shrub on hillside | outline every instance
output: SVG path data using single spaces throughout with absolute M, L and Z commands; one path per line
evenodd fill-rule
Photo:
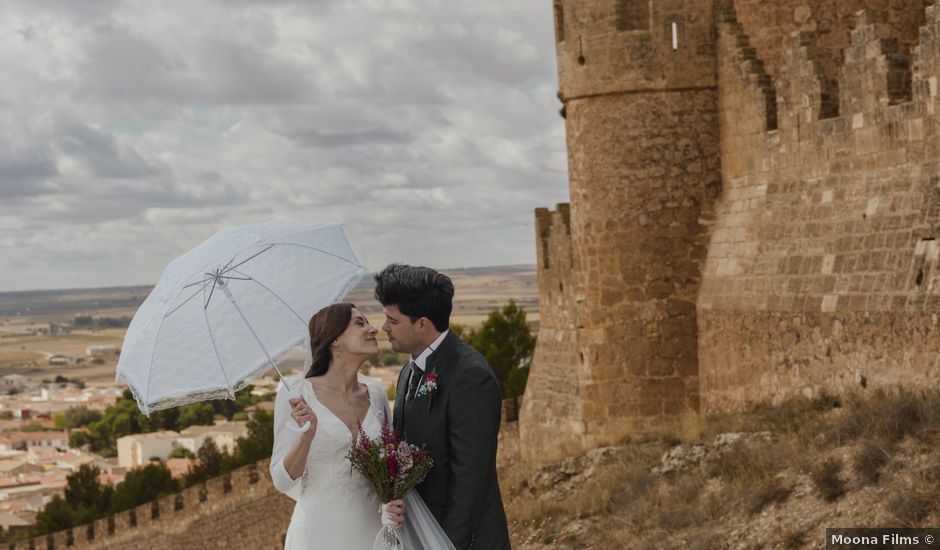
M 836 500 L 845 494 L 845 484 L 841 476 L 843 469 L 843 462 L 839 459 L 835 457 L 829 457 L 815 464 L 810 472 L 810 477 L 816 489 L 824 500 L 831 502 Z
M 774 477 L 764 481 L 750 497 L 745 502 L 748 512 L 753 515 L 759 513 L 768 506 L 774 503 L 781 503 L 786 501 L 792 493 L 792 489 L 788 487 L 778 478 Z
M 856 451 L 852 458 L 852 465 L 854 473 L 858 476 L 861 481 L 866 484 L 873 484 L 878 482 L 881 470 L 888 462 L 890 457 L 888 453 L 882 446 L 871 441 L 865 441 Z

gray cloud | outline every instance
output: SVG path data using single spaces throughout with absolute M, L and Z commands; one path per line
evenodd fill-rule
M 311 147 L 333 148 L 340 147 L 348 147 L 366 144 L 397 143 L 403 143 L 412 140 L 407 133 L 383 129 L 376 129 L 352 132 L 343 132 L 331 133 L 312 130 L 288 136 L 301 143 Z
M 345 222 L 359 252 L 376 268 L 395 260 L 447 267 L 535 262 L 533 208 L 567 200 L 564 129 L 558 110 L 550 7 L 534 2 L 403 0 L 255 1 L 39 0 L 0 6 L 0 61 L 6 77 L 0 92 L 0 138 L 11 145 L 0 154 L 0 254 L 8 268 L 0 271 L 0 290 L 152 283 L 170 260 L 223 227 L 294 216 Z
M 27 197 L 41 195 L 49 191 L 46 181 L 58 174 L 57 166 L 52 158 L 41 156 L 30 157 L 25 155 L 20 158 L 4 158 L 0 155 L 0 198 Z
M 59 127 L 57 133 L 57 145 L 65 154 L 86 165 L 92 176 L 100 178 L 147 178 L 158 174 L 160 170 L 148 164 L 132 147 L 119 144 L 115 136 L 95 129 L 80 123 L 66 123 Z

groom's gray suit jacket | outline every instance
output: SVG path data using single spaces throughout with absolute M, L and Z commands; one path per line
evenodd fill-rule
M 507 522 L 501 498 L 496 471 L 496 454 L 501 411 L 501 395 L 498 383 L 490 367 L 482 355 L 450 332 L 428 358 L 425 372 L 437 374 L 439 387 L 433 394 L 415 398 L 409 411 L 405 411 L 405 397 L 411 372 L 411 363 L 403 368 L 398 379 L 394 413 L 394 427 L 413 444 L 424 446 L 435 462 L 426 480 L 417 486 L 419 494 L 458 550 L 510 550 Z

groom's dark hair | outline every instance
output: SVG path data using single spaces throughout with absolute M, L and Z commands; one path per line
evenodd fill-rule
M 449 318 L 452 311 L 452 302 L 454 294 L 454 286 L 450 278 L 430 268 L 397 264 L 391 264 L 375 275 L 375 298 L 384 306 L 394 305 L 414 322 L 421 317 L 427 317 L 439 332 L 449 329 Z

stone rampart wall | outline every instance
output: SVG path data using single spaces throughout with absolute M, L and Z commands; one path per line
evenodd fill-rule
M 237 469 L 229 474 L 129 510 L 70 530 L 8 545 L 9 550 L 48 550 L 70 548 L 77 549 L 120 550 L 195 548 L 204 549 L 262 549 L 281 548 L 289 524 L 294 502 L 274 488 L 269 473 L 267 460 Z
M 578 447 L 584 431 L 578 372 L 576 307 L 574 295 L 576 265 L 571 251 L 570 208 L 568 204 L 559 204 L 554 212 L 544 208 L 536 210 L 537 263 L 540 311 L 539 332 L 531 370 L 520 414 L 520 431 L 530 447 L 545 456 L 562 455 L 572 446 Z
M 719 73 L 723 192 L 712 233 L 698 305 L 699 351 L 702 399 L 707 410 L 738 407 L 750 402 L 779 399 L 794 393 L 898 383 L 919 385 L 940 383 L 938 321 L 940 290 L 936 267 L 940 250 L 940 156 L 936 107 L 940 20 L 940 10 L 927 8 L 919 44 L 908 57 L 889 16 L 876 12 L 859 13 L 834 87 L 827 85 L 826 52 L 820 52 L 815 33 L 792 33 L 773 87 L 769 91 L 741 26 L 727 15 L 720 24 Z M 767 93 L 774 95 L 776 124 L 768 116 Z

